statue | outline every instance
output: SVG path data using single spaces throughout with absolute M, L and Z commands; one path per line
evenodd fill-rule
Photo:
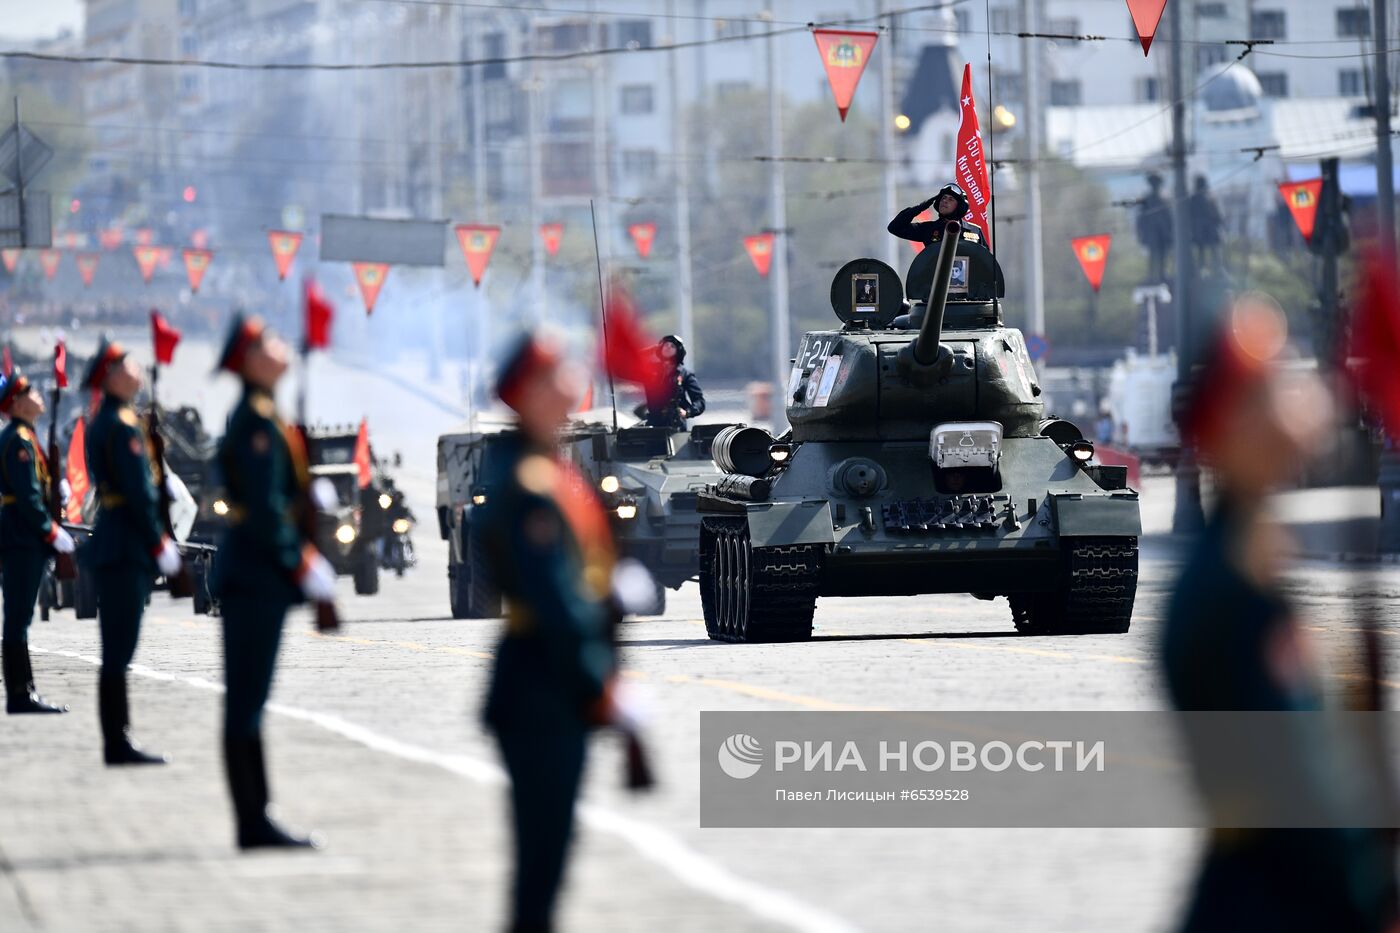
M 1148 282 L 1166 282 L 1166 258 L 1172 247 L 1173 237 L 1173 222 L 1171 209 L 1161 192 L 1162 177 L 1154 172 L 1146 176 L 1150 191 L 1145 194 L 1139 203 L 1136 221 L 1136 230 L 1139 241 L 1149 254 Z

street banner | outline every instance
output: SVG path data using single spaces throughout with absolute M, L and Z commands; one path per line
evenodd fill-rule
M 158 267 L 162 270 L 166 269 L 170 264 L 173 258 L 173 248 L 168 246 L 156 246 L 157 254 Z
M 1138 37 L 1146 57 L 1149 51 L 1166 5 L 1167 0 L 1127 0 L 1127 5 Z
M 633 224 L 628 227 L 628 231 L 633 240 L 639 257 L 646 260 L 649 256 L 656 232 L 656 224 L 651 222 Z
M 371 314 L 390 267 L 387 263 L 367 262 L 357 262 L 351 264 L 364 301 L 367 315 Z
M 813 29 L 813 34 L 842 122 L 846 119 L 856 89 L 879 37 L 877 32 Z
M 914 217 L 914 222 L 932 222 L 933 218 L 933 214 L 931 209 L 926 209 Z M 927 246 L 924 242 L 912 241 L 907 241 L 913 249 L 916 255 L 922 252 Z
M 1072 249 L 1081 266 L 1087 280 L 1095 293 L 1099 292 L 1103 281 L 1106 263 L 1112 239 L 1111 234 L 1098 234 L 1074 238 L 1071 242 Z
M 560 248 L 564 227 L 563 223 L 557 222 L 541 224 L 540 232 L 547 254 L 551 257 L 556 256 Z
M 1279 184 L 1279 190 L 1299 230 L 1306 240 L 1310 242 L 1314 229 L 1323 181 L 1320 177 L 1296 182 Z
M 124 236 L 123 231 L 117 227 L 109 227 L 99 232 L 98 236 L 100 245 L 103 250 L 110 251 L 117 249 L 122 243 Z
M 267 233 L 269 243 L 277 268 L 279 281 L 284 281 L 301 244 L 303 236 L 300 232 L 272 230 Z
M 363 489 L 369 486 L 372 481 L 372 464 L 367 423 L 367 418 L 362 417 L 358 430 L 354 449 L 353 462 L 357 469 L 358 488 Z
M 182 254 L 192 294 L 197 293 L 205 273 L 212 259 L 213 251 L 206 249 L 195 249 L 187 248 L 182 250 Z
M 208 232 L 202 228 L 194 230 L 191 234 L 191 242 L 193 247 L 197 249 L 207 249 L 208 245 Z
M 152 309 L 151 316 L 153 346 L 156 362 L 161 365 L 170 365 L 173 361 L 173 354 L 182 336 L 181 331 L 170 324 L 158 310 Z
M 969 202 L 969 210 L 965 218 L 967 222 L 977 224 L 986 235 L 987 245 L 991 246 L 993 234 L 989 220 L 990 188 L 978 118 L 973 97 L 971 65 L 966 64 L 962 78 L 961 109 L 955 156 L 955 180 L 965 193 Z
M 760 276 L 766 278 L 770 270 L 775 239 L 775 235 L 772 231 L 744 237 L 744 246 L 753 264 Z
M 138 266 L 143 281 L 149 286 L 152 279 L 159 257 L 159 252 L 157 247 L 146 245 L 138 245 L 133 247 L 132 251 Z
M 153 231 L 149 228 L 138 228 L 135 232 L 135 239 L 136 245 L 143 246 L 150 246 L 153 242 Z
M 92 252 L 82 252 L 75 255 L 75 260 L 82 281 L 85 288 L 91 286 L 101 253 Z
M 61 258 L 61 252 L 56 249 L 45 249 L 39 251 L 39 256 L 42 269 L 47 280 L 52 280 L 55 276 L 60 264 Z
M 21 250 L 16 248 L 7 248 L 0 250 L 0 258 L 7 273 L 14 274 L 21 254 Z
M 499 226 L 489 225 L 461 224 L 454 227 L 456 235 L 474 285 L 479 287 L 486 271 L 501 230 Z
M 65 516 L 68 522 L 78 523 L 82 522 L 82 507 L 90 487 L 85 456 L 85 420 L 80 416 L 75 422 L 66 457 L 65 473 L 70 489 L 69 499 L 65 507 Z
M 305 284 L 304 296 L 305 316 L 305 345 L 307 350 L 318 349 L 325 349 L 330 346 L 331 326 L 334 314 L 334 308 L 325 297 L 318 284 L 313 280 L 308 279 Z

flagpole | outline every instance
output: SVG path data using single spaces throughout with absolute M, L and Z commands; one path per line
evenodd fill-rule
M 601 325 L 606 358 L 606 350 L 609 345 L 607 324 L 608 320 L 606 299 L 605 295 L 600 253 L 596 212 L 593 199 L 590 199 L 590 213 L 595 244 L 595 260 L 597 271 L 600 300 Z M 618 431 L 617 401 L 611 365 L 604 365 L 608 378 L 609 393 L 612 412 L 612 423 L 614 432 Z

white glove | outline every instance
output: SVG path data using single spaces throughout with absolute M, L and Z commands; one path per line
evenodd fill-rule
M 645 614 L 654 611 L 656 600 L 656 587 L 652 576 L 645 566 L 635 559 L 626 558 L 619 561 L 614 568 L 612 576 L 612 594 L 618 606 L 625 614 L 632 615 Z
M 72 554 L 75 549 L 75 543 L 73 538 L 66 530 L 61 527 L 56 527 L 56 535 L 52 542 L 52 546 L 57 553 L 65 555 Z
M 307 570 L 300 580 L 302 590 L 307 599 L 313 602 L 330 602 L 335 596 L 335 571 L 326 558 L 318 553 L 310 561 Z
M 641 731 L 649 718 L 649 712 L 645 700 L 632 685 L 619 679 L 615 684 L 612 696 L 611 721 L 608 723 L 624 732 L 635 733 Z
M 167 537 L 162 539 L 162 545 L 156 556 L 156 563 L 162 575 L 168 578 L 176 575 L 181 568 L 182 560 L 177 546 L 174 541 Z
M 59 488 L 61 504 L 66 505 L 71 497 L 71 486 L 68 480 L 65 478 L 60 480 Z

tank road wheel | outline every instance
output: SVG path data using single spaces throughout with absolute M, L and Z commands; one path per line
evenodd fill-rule
M 1138 542 L 1136 537 L 1117 538 L 1069 538 L 1063 553 L 1062 589 L 1044 593 L 1011 594 L 1010 600 L 1015 628 L 1025 634 L 1049 635 L 1064 634 L 1121 634 L 1129 631 L 1138 575 Z
M 747 522 L 743 519 L 706 517 L 702 523 L 700 587 L 707 631 L 711 639 L 734 642 L 789 642 L 810 639 L 823 549 L 816 545 L 804 545 L 752 548 Z
M 461 563 L 449 562 L 449 591 L 452 616 L 456 619 L 473 618 L 493 618 L 501 615 L 501 600 L 499 594 L 491 584 L 489 572 L 478 549 L 468 544 L 466 551 L 466 561 Z

